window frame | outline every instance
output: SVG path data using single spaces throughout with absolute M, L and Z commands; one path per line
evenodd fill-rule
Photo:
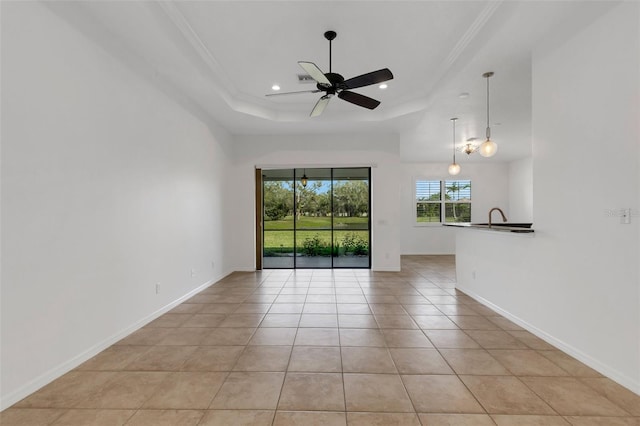
M 414 177 L 413 182 L 413 225 L 416 227 L 426 227 L 441 226 L 446 223 L 446 204 L 469 204 L 471 209 L 473 204 L 472 199 L 460 201 L 461 200 L 447 200 L 445 195 L 446 193 L 446 181 L 468 181 L 471 186 L 473 181 L 470 179 L 450 179 L 434 178 Z M 440 188 L 440 199 L 437 201 L 417 201 L 417 190 L 418 192 L 417 184 L 422 181 L 426 181 L 439 182 Z M 422 222 L 418 221 L 418 217 L 417 208 L 418 204 L 440 204 L 440 220 L 437 222 Z

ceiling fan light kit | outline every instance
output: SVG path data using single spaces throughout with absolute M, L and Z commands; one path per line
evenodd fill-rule
M 386 68 L 364 74 L 345 80 L 343 76 L 337 73 L 332 73 L 332 42 L 338 34 L 334 31 L 325 31 L 324 36 L 329 42 L 329 73 L 324 73 L 314 62 L 302 61 L 297 62 L 316 83 L 316 90 L 267 94 L 266 96 L 270 96 L 285 95 L 303 93 L 325 93 L 316 103 L 310 114 L 311 118 L 321 115 L 331 98 L 336 95 L 341 99 L 359 106 L 372 110 L 380 105 L 380 101 L 374 99 L 351 91 L 353 89 L 381 83 L 393 79 L 393 75 L 390 70 Z

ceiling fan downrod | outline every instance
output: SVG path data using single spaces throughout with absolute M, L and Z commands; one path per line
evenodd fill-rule
M 337 34 L 335 31 L 327 31 L 324 33 L 324 37 L 329 41 L 329 73 L 333 72 L 332 71 L 332 41 L 336 38 Z

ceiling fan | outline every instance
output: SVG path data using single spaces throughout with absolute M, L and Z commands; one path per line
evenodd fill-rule
M 329 73 L 323 73 L 318 66 L 311 62 L 303 61 L 297 62 L 316 82 L 316 90 L 312 90 L 291 92 L 267 94 L 266 96 L 275 96 L 305 93 L 315 93 L 324 92 L 313 108 L 310 115 L 312 117 L 319 116 L 324 110 L 331 98 L 336 95 L 341 99 L 359 106 L 373 110 L 381 103 L 378 100 L 350 91 L 352 89 L 372 85 L 393 79 L 393 75 L 390 70 L 386 68 L 364 74 L 345 80 L 343 76 L 332 72 L 331 65 L 331 44 L 338 34 L 334 31 L 325 31 L 324 36 L 329 42 Z

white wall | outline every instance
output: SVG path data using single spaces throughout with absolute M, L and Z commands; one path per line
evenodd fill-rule
M 455 254 L 455 229 L 439 226 L 415 226 L 415 192 L 414 183 L 416 179 L 430 179 L 434 180 L 453 179 L 447 172 L 448 163 L 402 163 L 401 168 L 401 252 L 406 255 L 413 254 Z M 462 171 L 455 179 L 470 179 L 472 183 L 472 222 L 488 222 L 488 211 L 493 207 L 501 207 L 511 222 L 512 220 L 508 195 L 509 182 L 508 164 L 504 163 L 461 163 Z M 498 214 L 494 212 L 494 220 L 501 220 Z
M 6 407 L 70 369 L 140 325 L 188 293 L 228 273 L 225 245 L 226 236 L 224 215 L 228 143 L 223 132 L 214 137 L 209 128 L 67 25 L 39 2 L 3 3 L 2 8 L 2 159 L 1 391 L 1 407 Z M 155 282 L 161 282 L 161 293 L 155 295 Z M 197 269 L 192 279 L 190 269 Z
M 637 123 L 640 112 L 640 3 L 624 2 L 577 33 L 550 43 L 533 55 L 533 201 L 536 235 L 530 238 L 510 238 L 474 231 L 464 234 L 460 229 L 457 259 L 457 277 L 460 288 L 486 300 L 596 369 L 640 394 L 640 276 L 638 266 L 640 255 L 640 216 L 631 217 L 631 224 L 620 224 L 620 218 L 608 213 L 625 207 L 640 210 L 640 131 Z
M 508 166 L 509 206 L 509 220 L 512 222 L 533 222 L 533 162 L 531 157 L 510 162 Z
M 238 189 L 234 192 L 232 204 L 235 213 L 231 227 L 234 233 L 234 267 L 238 270 L 255 270 L 255 226 L 247 227 L 249 223 L 255 224 L 255 195 L 254 171 L 256 166 L 264 168 L 354 166 L 371 166 L 371 180 L 372 202 L 371 210 L 372 228 L 372 270 L 400 270 L 400 206 L 399 157 L 398 140 L 396 135 L 296 135 L 294 136 L 237 136 L 234 145 L 235 171 L 234 180 Z

